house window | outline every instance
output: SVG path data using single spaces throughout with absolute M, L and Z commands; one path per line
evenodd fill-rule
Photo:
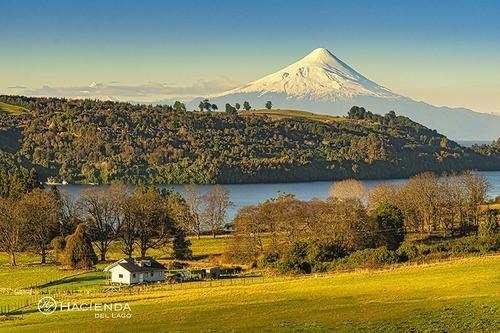
M 133 278 L 136 278 L 136 274 L 133 274 Z
M 119 278 L 123 278 L 123 274 L 119 274 Z
M 148 277 L 148 273 L 146 271 L 145 276 L 146 277 Z

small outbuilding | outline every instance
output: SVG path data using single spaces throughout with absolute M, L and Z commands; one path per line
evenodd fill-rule
M 212 267 L 210 268 L 202 269 L 201 272 L 201 277 L 204 279 L 219 279 L 221 274 L 221 270 L 220 267 Z
M 166 268 L 161 264 L 152 258 L 150 257 L 141 257 L 137 258 L 130 258 L 122 259 L 105 268 L 107 283 L 126 284 L 136 284 L 152 282 L 164 281 L 165 279 Z

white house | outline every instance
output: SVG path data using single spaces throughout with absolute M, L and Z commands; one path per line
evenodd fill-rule
M 105 268 L 107 282 L 122 284 L 134 284 L 151 282 L 164 281 L 165 279 L 166 268 L 155 260 L 150 257 L 140 257 L 138 258 L 130 258 L 122 259 Z

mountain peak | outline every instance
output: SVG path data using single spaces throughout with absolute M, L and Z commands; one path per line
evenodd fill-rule
M 313 62 L 327 62 L 330 60 L 335 59 L 333 60 L 338 60 L 328 49 L 321 47 L 314 50 L 301 60 L 301 61 L 305 60 Z
M 394 93 L 387 89 L 366 78 L 347 65 L 325 48 L 321 47 L 314 50 L 310 53 L 300 60 L 277 72 L 250 83 L 242 87 L 214 96 L 218 97 L 232 94 L 249 93 L 256 93 L 260 96 L 267 94 L 284 94 L 287 99 L 292 98 L 314 100 L 332 101 L 337 100 L 345 100 L 360 95 L 364 96 L 395 97 Z

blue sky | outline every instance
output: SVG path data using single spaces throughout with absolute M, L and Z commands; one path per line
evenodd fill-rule
M 221 91 L 259 78 L 298 60 L 317 47 L 325 47 L 363 75 L 401 94 L 438 105 L 465 106 L 481 112 L 500 112 L 500 4 L 494 1 L 230 1 L 15 1 L 1 0 L 2 21 L 0 27 L 0 93 L 20 93 L 50 95 L 86 93 L 90 84 L 109 87 L 115 98 L 145 100 L 168 95 L 185 94 L 198 95 Z

